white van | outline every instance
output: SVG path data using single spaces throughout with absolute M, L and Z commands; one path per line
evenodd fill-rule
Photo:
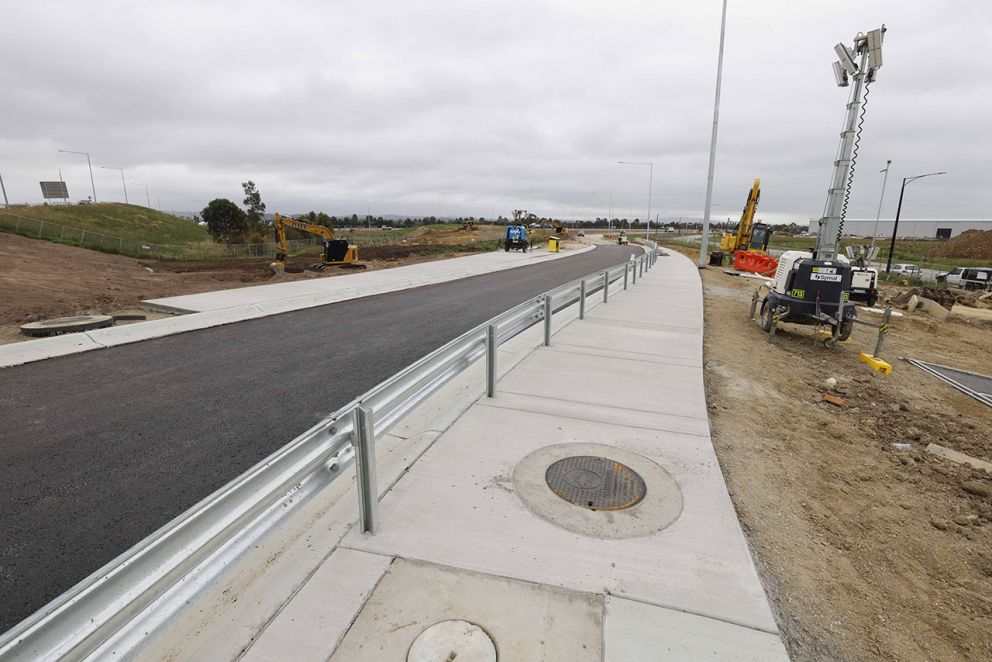
M 943 274 L 938 274 L 938 280 L 942 280 L 951 286 L 962 288 L 968 290 L 982 290 L 989 289 L 989 286 L 992 281 L 992 268 L 970 268 L 962 267 L 953 269 L 945 275 Z M 943 275 L 944 279 L 939 277 Z

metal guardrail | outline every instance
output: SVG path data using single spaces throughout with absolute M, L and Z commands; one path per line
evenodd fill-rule
M 374 441 L 476 360 L 486 356 L 487 395 L 493 397 L 497 387 L 497 347 L 532 327 L 543 322 L 543 345 L 551 345 L 553 315 L 578 303 L 580 319 L 585 315 L 586 298 L 602 291 L 602 301 L 608 302 L 610 285 L 622 281 L 625 290 L 657 262 L 658 252 L 656 244 L 647 241 L 645 253 L 624 263 L 599 271 L 530 299 L 459 336 L 352 401 L 125 552 L 0 637 L 0 660 L 129 658 L 147 639 L 170 623 L 257 542 L 338 477 L 351 462 L 356 462 L 360 527 L 370 533 L 378 527 L 378 491 Z

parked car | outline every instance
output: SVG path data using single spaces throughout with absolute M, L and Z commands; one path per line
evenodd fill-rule
M 962 268 L 954 269 L 946 274 L 943 280 L 950 286 L 959 287 L 968 290 L 980 290 L 989 289 L 990 283 L 992 283 L 992 268 Z
M 921 278 L 922 274 L 921 270 L 917 265 L 911 264 L 894 264 L 892 267 L 892 271 L 897 274 L 911 278 Z

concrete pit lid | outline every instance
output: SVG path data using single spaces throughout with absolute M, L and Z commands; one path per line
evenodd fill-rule
M 59 318 L 29 323 L 21 326 L 20 330 L 23 335 L 34 336 L 47 336 L 84 331 L 112 326 L 115 321 L 113 316 L 105 315 L 79 315 L 77 316 Z
M 497 662 L 496 647 L 492 640 L 482 628 L 472 623 L 462 620 L 445 620 L 426 628 L 416 639 L 411 646 L 407 656 L 407 662 Z

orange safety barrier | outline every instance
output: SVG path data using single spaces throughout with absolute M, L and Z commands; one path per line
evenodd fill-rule
M 738 250 L 734 254 L 733 266 L 735 270 L 771 276 L 778 267 L 778 261 L 774 258 L 765 254 L 761 253 Z

